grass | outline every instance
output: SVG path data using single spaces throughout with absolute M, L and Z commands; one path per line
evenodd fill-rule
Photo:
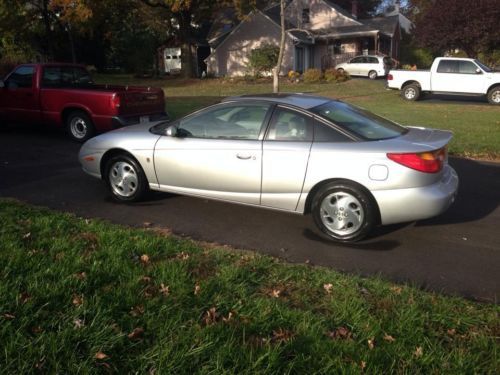
M 295 92 L 312 93 L 339 99 L 368 109 L 378 114 L 405 125 L 421 126 L 452 130 L 455 135 L 450 145 L 450 153 L 459 156 L 487 159 L 500 160 L 500 108 L 476 101 L 431 102 L 424 100 L 413 103 L 405 102 L 399 95 L 399 91 L 385 90 L 383 80 L 372 81 L 367 79 L 354 79 L 342 84 L 294 84 L 283 82 L 280 90 L 284 92 Z M 98 75 L 95 79 L 99 82 L 153 86 L 162 87 L 167 97 L 167 109 L 174 118 L 184 115 L 195 109 L 218 102 L 224 97 L 234 95 L 271 92 L 271 82 L 249 83 L 218 79 L 203 80 L 193 79 L 189 80 L 177 79 L 135 79 L 128 75 Z
M 287 265 L 274 258 L 247 252 L 201 245 L 191 241 L 162 235 L 152 229 L 131 229 L 96 220 L 87 220 L 2 199 L 0 205 L 0 366 L 1 373 L 85 373 L 108 372 L 131 373 L 239 373 L 243 374 L 310 373 L 470 373 L 499 374 L 499 307 L 426 292 L 407 285 L 395 285 L 377 278 L 363 278 L 305 265 Z

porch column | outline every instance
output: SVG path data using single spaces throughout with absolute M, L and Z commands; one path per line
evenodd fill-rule
M 375 54 L 377 54 L 378 48 L 378 38 L 379 34 L 377 33 L 374 38 L 374 44 Z

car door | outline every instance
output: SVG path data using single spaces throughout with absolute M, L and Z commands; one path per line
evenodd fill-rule
M 485 93 L 485 80 L 483 71 L 475 64 L 471 61 L 465 60 L 440 60 L 436 73 L 432 73 L 432 91 L 443 92 L 466 93 L 473 93 L 478 94 Z
M 363 59 L 363 57 L 358 57 L 351 59 L 347 67 L 349 74 L 354 75 L 359 75 Z
M 23 122 L 32 123 L 40 120 L 40 111 L 34 87 L 35 83 L 35 66 L 31 65 L 23 65 L 15 69 L 6 79 L 1 97 L 3 102 L 0 104 L 4 109 L 5 115 L 8 121 L 17 122 Z
M 274 111 L 263 145 L 262 186 L 261 205 L 269 207 L 292 211 L 296 209 L 302 190 L 308 163 L 313 136 L 312 118 L 304 113 L 288 107 L 278 106 Z
M 269 120 L 271 104 L 267 103 L 252 104 L 238 103 L 226 103 L 208 109 L 181 120 L 177 125 L 177 136 L 161 136 L 155 147 L 154 157 L 155 169 L 161 190 L 208 197 L 250 204 L 260 204 L 262 164 L 262 140 L 265 126 Z

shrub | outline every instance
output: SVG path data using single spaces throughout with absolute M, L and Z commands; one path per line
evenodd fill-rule
M 318 69 L 308 69 L 304 72 L 303 76 L 304 82 L 307 83 L 317 83 L 321 81 L 323 77 L 321 71 Z
M 350 79 L 350 76 L 347 72 L 343 71 L 339 71 L 333 68 L 332 68 L 325 70 L 324 76 L 325 80 L 330 83 L 341 82 L 342 82 L 346 81 Z
M 294 82 L 292 83 L 298 82 L 298 81 L 300 78 L 300 73 L 296 71 L 290 70 L 287 75 L 290 82 Z
M 255 76 L 262 75 L 262 73 L 269 73 L 276 66 L 279 54 L 279 47 L 271 44 L 266 44 L 259 48 L 252 50 L 249 56 L 249 61 L 248 66 Z

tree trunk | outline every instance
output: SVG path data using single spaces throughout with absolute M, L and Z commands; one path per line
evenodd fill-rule
M 70 23 L 68 21 L 66 28 L 68 35 L 70 46 L 71 53 L 72 59 L 72 63 L 75 64 L 76 64 L 76 53 L 75 48 L 74 41 L 73 37 Z
M 48 0 L 43 0 L 42 5 L 42 16 L 45 29 L 46 39 L 46 61 L 50 61 L 54 59 L 54 50 L 53 50 L 51 26 L 50 18 L 48 8 Z
M 285 5 L 285 0 L 280 0 L 281 29 L 281 33 L 280 48 L 277 64 L 273 70 L 273 93 L 279 93 L 279 77 L 281 70 L 285 46 L 285 39 L 286 35 L 285 24 L 285 11 L 284 13 Z
M 189 78 L 193 77 L 193 58 L 191 46 L 191 13 L 187 11 L 180 12 L 178 17 L 179 25 L 179 30 L 181 42 L 181 58 L 182 66 L 181 70 L 183 78 Z

